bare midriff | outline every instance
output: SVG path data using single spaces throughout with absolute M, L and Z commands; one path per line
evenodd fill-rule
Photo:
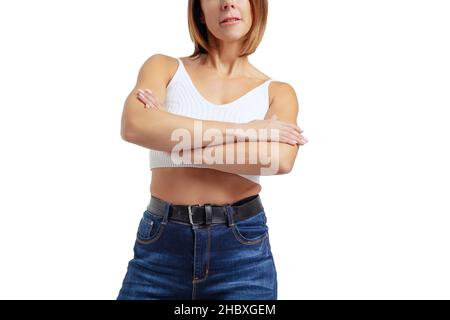
M 156 197 L 174 204 L 180 204 L 184 205 L 195 204 L 215 204 L 219 205 L 230 204 L 247 197 L 258 194 L 261 190 L 261 186 L 247 179 L 236 174 L 206 168 L 176 167 L 178 168 L 165 167 L 163 168 L 153 168 L 150 189 L 150 193 Z

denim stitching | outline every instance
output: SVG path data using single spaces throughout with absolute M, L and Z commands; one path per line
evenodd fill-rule
M 195 283 L 196 277 L 195 278 L 196 268 L 196 257 L 197 247 L 196 249 L 197 239 L 196 226 L 194 225 L 192 225 L 192 229 L 194 233 L 194 246 L 193 265 L 193 269 L 192 282 Z
M 237 228 L 237 225 L 233 223 L 233 226 L 232 224 L 231 228 L 236 239 L 237 240 L 242 243 L 245 244 L 254 244 L 259 243 L 268 237 L 268 230 L 259 238 L 252 240 L 245 239 L 245 237 L 241 234 Z M 264 212 L 263 217 L 264 224 L 265 226 L 267 221 L 266 219 L 266 215 Z M 262 211 L 257 214 L 251 217 L 254 217 L 260 214 L 265 211 Z M 246 220 L 242 220 L 240 221 L 244 221 Z
M 165 226 L 164 224 L 160 224 L 159 230 L 157 232 L 151 239 L 142 240 L 144 239 L 139 238 L 139 233 L 138 236 L 137 235 L 136 240 L 138 243 L 145 244 L 149 244 L 154 242 L 159 239 L 162 233 L 165 228 Z
M 192 300 L 195 300 L 196 287 L 196 283 L 193 281 L 192 291 L 192 295 L 191 296 Z
M 208 230 L 208 244 L 207 257 L 207 261 L 205 275 L 201 278 L 195 278 L 194 277 L 193 282 L 198 283 L 206 280 L 208 276 L 209 272 L 210 259 L 211 243 L 211 228 L 209 225 Z
M 231 228 L 236 239 L 237 240 L 242 243 L 245 244 L 254 244 L 259 243 L 263 240 L 268 237 L 268 233 L 266 230 L 266 233 L 260 238 L 253 240 L 248 240 L 244 239 L 240 233 L 239 234 L 235 227 L 236 226 L 231 227 Z
M 155 223 L 151 220 L 149 220 L 147 221 L 145 217 L 143 219 L 142 217 L 141 223 L 143 223 L 147 224 L 148 226 L 147 232 L 144 234 L 140 231 L 142 227 L 142 225 L 140 224 L 138 228 L 138 234 L 141 238 L 142 239 L 149 239 L 151 232 L 153 228 L 153 223 Z
M 227 215 L 227 219 L 226 224 L 227 222 L 228 227 L 231 227 L 235 224 L 232 210 L 233 210 L 231 206 L 229 205 L 225 205 L 226 215 Z

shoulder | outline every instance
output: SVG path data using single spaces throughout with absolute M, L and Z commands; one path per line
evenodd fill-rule
M 269 85 L 269 89 L 270 105 L 274 103 L 285 103 L 289 102 L 294 104 L 293 108 L 298 107 L 298 101 L 295 89 L 289 83 L 278 81 L 272 80 Z
M 153 64 L 157 64 L 163 66 L 169 66 L 174 63 L 177 64 L 177 58 L 172 57 L 161 53 L 155 53 L 145 60 L 144 65 Z
M 155 53 L 146 59 L 140 69 L 140 73 L 149 73 L 156 74 L 164 79 L 167 84 L 176 71 L 178 67 L 178 63 L 177 58 L 172 57 L 161 53 Z

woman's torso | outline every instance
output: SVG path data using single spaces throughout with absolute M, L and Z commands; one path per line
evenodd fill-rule
M 153 168 L 150 189 L 152 195 L 175 204 L 203 204 L 207 203 L 220 204 L 232 203 L 240 199 L 259 193 L 262 189 L 260 185 L 238 175 L 213 169 L 185 167 L 164 167 L 160 168 Z M 255 69 L 250 70 L 246 76 L 238 79 L 228 80 L 220 79 L 215 71 L 199 65 L 199 60 L 186 57 L 181 59 L 185 68 L 197 90 L 205 99 L 220 108 L 222 103 L 225 109 L 227 104 L 236 100 L 260 85 L 269 78 Z M 171 77 L 175 74 L 178 64 L 177 59 L 169 58 L 171 66 Z M 272 99 L 269 90 L 269 101 Z

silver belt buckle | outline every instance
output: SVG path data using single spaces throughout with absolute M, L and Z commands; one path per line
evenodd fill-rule
M 200 204 L 195 204 L 193 205 L 188 205 L 189 219 L 189 220 L 192 226 L 193 225 L 194 225 L 193 219 L 193 215 L 191 207 L 194 206 L 200 206 Z

